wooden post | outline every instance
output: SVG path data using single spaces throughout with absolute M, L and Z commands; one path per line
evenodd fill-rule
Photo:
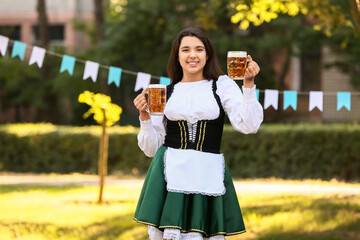
M 102 204 L 102 198 L 105 178 L 107 174 L 107 168 L 108 148 L 108 136 L 106 130 L 106 118 L 105 109 L 102 109 L 103 115 L 102 130 L 102 134 L 100 140 L 99 152 L 98 167 L 98 171 L 100 179 L 100 190 L 99 195 L 98 204 Z

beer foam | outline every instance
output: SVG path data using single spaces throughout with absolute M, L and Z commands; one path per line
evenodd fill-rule
M 160 84 L 151 84 L 147 87 L 150 88 L 166 88 L 166 85 Z
M 247 57 L 247 52 L 245 51 L 229 51 L 227 56 L 230 57 Z

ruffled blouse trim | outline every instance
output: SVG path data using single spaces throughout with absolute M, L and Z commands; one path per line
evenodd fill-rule
M 165 228 L 163 232 L 161 231 L 155 227 L 149 225 L 148 229 L 149 239 L 152 240 L 161 240 L 165 239 L 178 240 L 225 240 L 225 239 L 224 235 L 217 235 L 209 237 L 203 237 L 202 233 L 196 232 L 181 233 L 180 229 L 172 228 Z

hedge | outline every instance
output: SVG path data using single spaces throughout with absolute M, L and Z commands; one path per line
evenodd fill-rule
M 232 176 L 238 178 L 263 178 L 272 177 L 290 179 L 316 178 L 327 180 L 334 178 L 349 181 L 358 181 L 360 177 L 360 126 L 344 124 L 316 125 L 309 124 L 289 125 L 269 125 L 263 124 L 256 135 L 246 135 L 236 132 L 229 126 L 225 126 L 221 149 L 224 155 Z M 55 126 L 47 124 L 0 125 L 0 170 L 14 172 L 36 172 L 40 173 L 53 172 L 61 173 L 80 172 L 96 173 L 100 128 L 96 127 L 73 127 Z M 132 127 L 112 127 L 110 131 L 109 148 L 109 174 L 119 171 L 125 174 L 137 173 L 144 175 L 152 159 L 145 156 L 138 147 L 136 137 L 139 129 Z

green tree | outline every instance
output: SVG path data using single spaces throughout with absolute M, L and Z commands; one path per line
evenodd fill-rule
M 331 35 L 338 30 L 343 27 L 349 28 L 353 32 L 355 36 L 360 37 L 360 5 L 358 0 L 290 0 L 253 0 L 249 1 L 233 1 L 232 6 L 236 9 L 236 13 L 231 18 L 232 22 L 236 23 L 240 23 L 240 29 L 247 29 L 250 22 L 257 26 L 265 22 L 269 22 L 274 19 L 278 18 L 279 14 L 286 14 L 290 16 L 295 16 L 299 14 L 307 15 L 315 19 L 314 28 L 318 30 L 324 29 L 327 35 Z
M 226 53 L 230 50 L 246 49 L 262 67 L 261 75 L 257 87 L 273 86 L 275 82 L 273 69 L 269 61 L 262 56 L 272 48 L 265 44 L 257 44 L 260 38 L 256 36 L 256 32 L 247 33 L 239 30 L 237 25 L 231 22 L 230 18 L 233 13 L 233 9 L 229 7 L 229 0 L 211 0 L 207 1 L 201 0 L 186 1 L 172 0 L 155 0 L 151 1 L 135 0 L 130 1 L 122 0 L 110 1 L 105 20 L 105 37 L 100 51 L 102 56 L 100 61 L 109 65 L 118 66 L 136 72 L 146 72 L 158 76 L 167 76 L 167 63 L 171 48 L 171 44 L 176 35 L 181 29 L 191 26 L 197 26 L 206 30 L 214 45 L 222 69 L 226 74 Z M 113 91 L 112 99 L 124 108 L 124 113 L 121 120 L 121 124 L 138 124 L 138 114 L 132 102 L 138 93 L 134 93 L 134 88 L 136 76 L 123 72 L 120 88 Z M 152 78 L 154 83 L 159 80 Z
M 339 52 L 345 56 L 346 60 L 337 62 L 333 65 L 338 67 L 351 76 L 351 81 L 354 86 L 360 87 L 360 55 L 359 51 L 360 25 L 360 7 L 359 0 L 291 0 L 252 0 L 240 1 L 236 0 L 231 2 L 231 8 L 235 9 L 231 19 L 233 23 L 238 23 L 240 29 L 245 29 L 249 28 L 251 23 L 255 26 L 265 25 L 274 20 L 287 15 L 293 18 L 302 18 L 306 25 L 312 26 L 315 30 L 324 32 L 326 38 L 322 38 L 318 35 L 320 42 L 320 46 L 326 45 L 331 47 L 334 51 Z M 301 45 L 315 41 L 304 40 Z M 309 29 L 304 30 L 314 35 Z M 291 44 L 297 44 L 295 39 Z
M 78 100 L 79 102 L 88 104 L 91 108 L 84 114 L 84 118 L 88 118 L 92 114 L 94 114 L 94 120 L 102 126 L 102 134 L 100 138 L 99 152 L 98 165 L 98 171 L 100 179 L 99 183 L 100 187 L 99 195 L 98 204 L 103 204 L 103 193 L 105 178 L 107 174 L 109 137 L 107 131 L 107 127 L 110 127 L 116 122 L 120 119 L 120 115 L 122 111 L 121 107 L 115 104 L 111 103 L 111 99 L 109 96 L 102 94 L 95 94 L 89 91 L 85 91 L 80 94 Z

